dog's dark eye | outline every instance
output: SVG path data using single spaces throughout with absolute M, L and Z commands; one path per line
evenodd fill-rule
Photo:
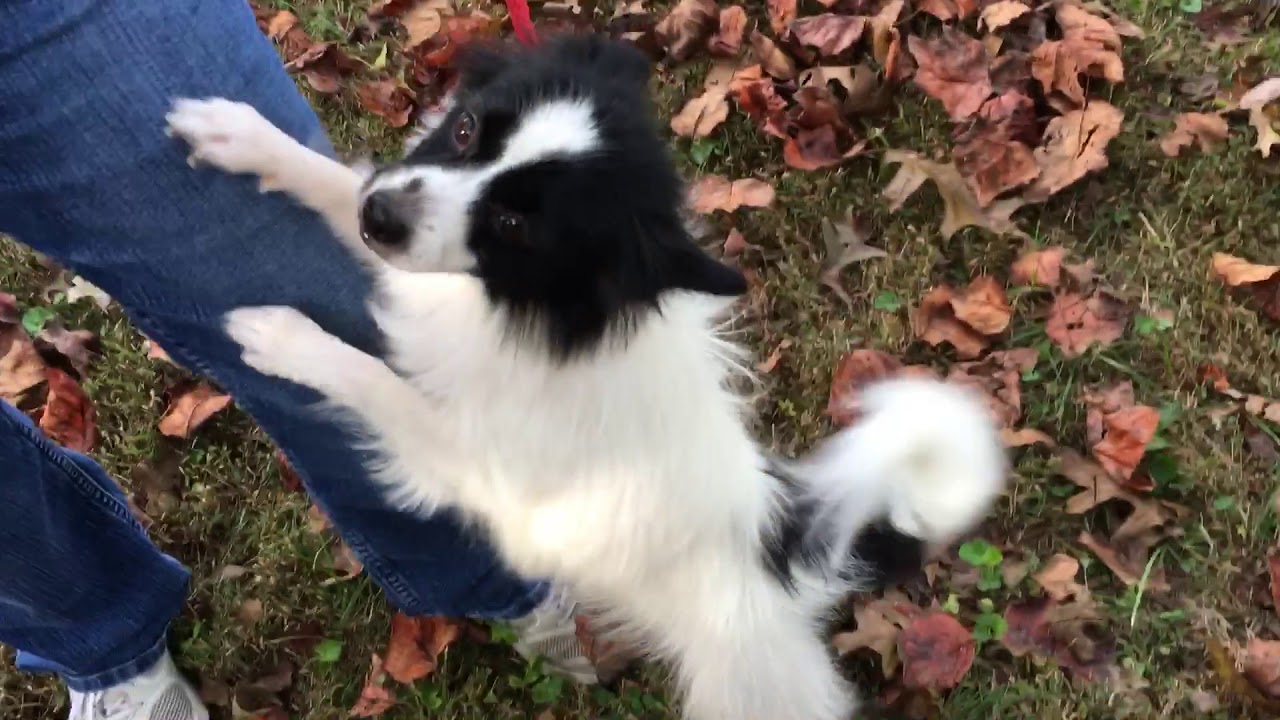
M 525 238 L 526 226 L 524 217 L 516 213 L 501 209 L 497 209 L 494 213 L 493 220 L 495 231 L 507 242 L 522 242 Z
M 476 135 L 477 123 L 475 118 L 471 113 L 463 112 L 459 116 L 454 125 L 452 132 L 452 138 L 455 145 L 459 150 L 464 150 L 468 148 L 474 140 Z

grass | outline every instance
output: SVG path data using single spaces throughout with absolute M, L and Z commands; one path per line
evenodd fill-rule
M 962 686 L 942 698 L 938 716 L 959 720 L 1001 718 L 1241 717 L 1224 693 L 1222 710 L 1202 714 L 1190 705 L 1192 693 L 1217 687 L 1205 655 L 1204 610 L 1220 613 L 1238 642 L 1250 634 L 1277 635 L 1280 619 L 1269 606 L 1264 557 L 1278 537 L 1272 498 L 1280 482 L 1280 469 L 1248 454 L 1235 424 L 1215 428 L 1207 414 L 1214 403 L 1194 381 L 1197 366 L 1213 361 L 1243 390 L 1280 396 L 1280 335 L 1208 277 L 1209 257 L 1217 250 L 1275 263 L 1280 235 L 1278 166 L 1253 152 L 1251 131 L 1236 127 L 1225 150 L 1167 160 L 1153 143 L 1177 111 L 1199 109 L 1174 93 L 1179 81 L 1209 71 L 1227 81 L 1236 60 L 1253 53 L 1280 63 L 1280 38 L 1264 38 L 1222 51 L 1205 48 L 1173 1 L 1116 3 L 1150 34 L 1125 48 L 1127 82 L 1109 98 L 1126 112 L 1124 131 L 1109 148 L 1110 168 L 1017 215 L 1037 245 L 1063 244 L 1078 258 L 1093 258 L 1107 278 L 1146 313 L 1173 311 L 1173 327 L 1129 332 L 1120 342 L 1071 361 L 1050 350 L 1023 387 L 1024 421 L 1071 446 L 1084 447 L 1084 412 L 1077 395 L 1089 383 L 1131 378 L 1141 402 L 1168 409 L 1166 467 L 1156 494 L 1192 507 L 1180 539 L 1164 543 L 1150 570 L 1163 569 L 1174 589 L 1166 594 L 1127 588 L 1074 540 L 1081 530 L 1113 529 L 1117 518 L 1105 511 L 1069 517 L 1062 505 L 1073 489 L 1051 475 L 1046 456 L 1035 449 L 1018 453 L 1014 487 L 978 534 L 1004 549 L 1004 556 L 1036 562 L 1062 552 L 1082 560 L 1084 581 L 1106 609 L 1129 692 L 1069 683 L 1055 667 L 1010 657 L 997 643 L 986 643 Z M 891 173 L 878 164 L 878 151 L 891 146 L 932 153 L 948 149 L 946 122 L 936 105 L 909 87 L 901 93 L 895 114 L 874 127 L 873 153 L 830 172 L 788 171 L 775 144 L 736 113 L 712 140 L 672 142 L 684 172 L 767 177 L 779 191 L 774 207 L 713 220 L 720 234 L 734 224 L 762 249 L 745 260 L 764 282 L 766 318 L 749 332 L 761 356 L 789 340 L 761 401 L 760 435 L 782 452 L 797 452 L 831 431 L 823 414 L 833 367 L 850 347 L 871 346 L 943 368 L 949 357 L 912 340 L 907 314 L 924 291 L 941 282 L 963 283 L 981 271 L 1003 279 L 1023 244 L 968 229 L 946 242 L 937 237 L 941 203 L 926 189 L 892 215 L 877 198 Z M 198 677 L 233 685 L 259 677 L 287 658 L 298 667 L 286 700 L 294 718 L 341 718 L 356 700 L 372 653 L 383 649 L 391 609 L 366 578 L 333 583 L 324 540 L 307 529 L 305 497 L 283 490 L 267 438 L 241 413 L 232 410 L 175 448 L 183 454 L 180 502 L 151 528 L 157 543 L 193 569 L 192 598 L 171 632 L 182 666 Z M 560 686 L 498 644 L 462 641 L 448 651 L 435 675 L 397 693 L 402 702 L 385 718 L 581 718 L 674 718 L 659 670 L 623 682 L 616 693 Z M 144 358 L 140 338 L 118 311 L 60 302 L 51 307 L 68 326 L 90 328 L 103 336 L 104 353 L 86 386 L 99 411 L 101 442 L 94 456 L 128 488 L 131 468 L 172 443 L 154 430 L 165 403 L 161 394 L 182 372 Z M 888 257 L 858 265 L 843 274 L 854 304 L 846 307 L 819 283 L 821 218 L 839 216 L 851 205 L 869 218 Z M 347 97 L 312 97 L 339 147 L 358 153 L 394 155 L 402 133 L 388 130 Z M 28 720 L 58 716 L 65 695 L 55 682 L 15 673 L 0 659 L 0 717 Z M 277 1 L 295 11 L 314 38 L 342 41 L 368 3 L 349 0 Z M 50 304 L 40 296 L 49 274 L 27 251 L 0 240 L 0 285 L 27 305 Z M 990 591 L 943 584 L 933 590 L 940 604 L 952 595 L 969 623 L 986 597 L 997 611 L 1031 591 L 1027 582 Z M 654 90 L 665 114 L 701 87 L 702 65 L 661 73 Z M 1008 346 L 1044 343 L 1043 322 L 1020 297 Z M 877 662 L 861 655 L 847 660 L 850 672 L 878 687 Z M 250 598 L 263 602 L 264 617 L 250 627 L 236 618 Z M 236 579 L 218 579 L 228 564 L 250 570 Z M 369 61 L 381 51 L 376 41 L 355 51 Z

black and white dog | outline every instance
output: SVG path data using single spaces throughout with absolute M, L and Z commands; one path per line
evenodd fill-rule
M 741 274 L 700 252 L 681 223 L 684 192 L 650 112 L 646 58 L 625 44 L 591 37 L 555 40 L 533 49 L 474 50 L 448 106 L 403 160 L 366 176 L 300 146 L 246 105 L 223 100 L 179 100 L 169 118 L 170 131 L 190 143 L 193 158 L 232 172 L 258 175 L 264 189 L 281 190 L 323 216 L 355 254 L 373 264 L 381 287 L 372 309 L 390 348 L 385 363 L 342 342 L 290 307 L 243 308 L 230 313 L 225 326 L 255 369 L 316 389 L 360 426 L 386 462 L 379 474 L 395 501 L 426 513 L 445 505 L 459 508 L 484 527 L 511 566 L 528 577 L 553 577 L 675 666 L 686 716 L 698 720 L 850 720 L 858 699 L 832 662 L 823 623 L 844 594 L 873 585 L 903 549 L 952 538 L 977 523 L 1001 489 L 1007 468 L 996 431 L 981 401 L 954 387 L 922 380 L 896 380 L 873 387 L 862 398 L 863 419 L 799 462 L 776 461 L 751 438 L 731 379 L 744 368 L 745 353 L 720 332 L 730 304 L 746 287 Z

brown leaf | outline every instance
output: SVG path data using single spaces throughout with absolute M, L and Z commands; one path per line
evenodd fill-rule
M 159 446 L 153 456 L 136 464 L 131 471 L 131 483 L 138 505 L 148 513 L 165 513 L 175 509 L 179 502 L 180 468 L 182 457 L 169 445 Z
M 265 614 L 264 603 L 259 599 L 251 598 L 244 601 L 237 610 L 237 618 L 242 625 L 246 627 L 252 627 L 262 620 Z
M 157 360 L 173 364 L 173 360 L 165 350 L 155 341 L 148 338 L 144 338 L 143 347 L 145 355 L 148 359 Z
M 761 65 L 764 71 L 769 75 L 780 80 L 789 80 L 796 77 L 796 69 L 795 62 L 788 56 L 769 38 L 757 30 L 753 30 L 750 35 L 750 43 L 754 57 Z
M 274 452 L 273 456 L 282 479 L 282 483 L 286 489 L 291 492 L 302 492 L 304 488 L 301 480 L 289 462 L 286 456 L 281 449 L 277 448 Z
M 1056 601 L 1064 601 L 1074 597 L 1081 599 L 1089 598 L 1089 594 L 1086 588 L 1075 581 L 1075 577 L 1079 570 L 1080 564 L 1076 559 L 1068 555 L 1056 554 L 1047 561 L 1040 571 L 1032 575 L 1035 582 L 1043 588 L 1048 595 Z
M 1062 263 L 1066 255 L 1065 247 L 1056 246 L 1028 252 L 1018 258 L 1011 267 L 1011 281 L 1017 286 L 1042 287 L 1057 287 L 1061 279 Z
M 85 392 L 71 375 L 59 369 L 50 367 L 46 372 L 48 391 L 46 403 L 38 426 L 48 437 L 66 448 L 83 453 L 91 452 L 96 440 L 95 409 Z
M 1083 491 L 1067 500 L 1066 509 L 1069 514 L 1081 514 L 1112 499 L 1121 499 L 1132 504 L 1141 503 L 1141 499 L 1122 487 L 1099 465 L 1068 449 L 1059 449 L 1059 462 L 1056 472 L 1081 487 Z
M 766 375 L 772 372 L 777 366 L 781 359 L 783 352 L 792 345 L 791 339 L 783 339 L 774 349 L 766 359 L 758 363 L 755 369 L 758 374 L 762 375 Z
M 1251 263 L 1241 258 L 1224 253 L 1214 253 L 1212 260 L 1212 272 L 1229 286 L 1235 287 L 1260 283 L 1271 279 L 1280 273 L 1280 266 L 1274 265 L 1263 265 Z
M 704 82 L 704 93 L 690 100 L 672 119 L 670 125 L 673 132 L 682 137 L 706 137 L 728 117 L 729 110 L 727 96 L 736 73 L 734 66 L 724 62 L 718 62 L 712 66 Z
M 797 0 L 766 0 L 767 12 L 771 28 L 776 36 L 784 37 L 790 29 L 797 16 Z
M 978 0 L 917 0 L 916 5 L 919 10 L 932 15 L 942 21 L 963 20 L 974 12 L 978 5 Z
M 354 579 L 363 573 L 363 564 L 348 545 L 338 537 L 331 546 L 331 552 L 333 565 L 338 574 L 335 580 L 340 581 L 345 581 Z
M 801 170 L 811 171 L 834 166 L 861 153 L 866 145 L 865 141 L 856 142 L 848 150 L 840 151 L 835 125 L 824 125 L 813 129 L 801 129 L 784 141 L 783 155 L 786 166 Z
M 1042 431 L 1032 428 L 1009 429 L 1003 427 L 1000 434 L 1002 445 L 1007 448 L 1014 448 L 1040 444 L 1050 447 L 1056 447 L 1057 443 L 1052 437 Z
M 408 50 L 421 44 L 434 36 L 441 31 L 443 24 L 442 11 L 450 10 L 448 0 L 428 0 L 416 4 L 407 12 L 400 16 L 400 23 L 406 30 L 407 36 L 403 49 Z
M 950 286 L 942 285 L 932 289 L 922 298 L 918 307 L 912 314 L 911 321 L 913 332 L 917 338 L 935 347 L 944 342 L 951 344 L 956 350 L 958 356 L 963 359 L 977 358 L 987 348 L 989 341 L 983 335 L 956 317 L 952 303 L 955 298 L 954 290 Z
M 101 346 L 98 338 L 93 332 L 86 330 L 69 330 L 57 325 L 49 325 L 41 331 L 34 341 L 34 346 L 48 364 L 63 369 L 79 379 L 85 378 L 94 355 L 100 352 Z
M 1032 76 L 1041 84 L 1052 105 L 1061 112 L 1085 106 L 1087 101 L 1084 88 L 1079 79 L 1081 75 L 1104 79 L 1116 85 L 1124 80 L 1123 62 L 1117 53 L 1093 42 L 1063 40 L 1045 42 L 1034 49 L 1030 55 Z
M 1109 21 L 1090 13 L 1082 7 L 1069 2 L 1057 3 L 1055 14 L 1065 40 L 1094 43 L 1110 50 L 1117 51 L 1121 49 L 1122 42 L 1119 34 Z
M 855 349 L 845 354 L 841 359 L 834 373 L 830 389 L 827 413 L 836 425 L 846 427 L 856 422 L 860 415 L 859 394 L 867 386 L 894 376 L 901 370 L 902 364 L 898 359 L 881 351 L 869 349 Z
M 1270 158 L 1272 146 L 1280 145 L 1280 132 L 1276 132 L 1276 123 L 1268 113 L 1261 109 L 1254 109 L 1250 111 L 1250 123 L 1258 134 L 1255 147 L 1264 158 Z
M 887 253 L 882 249 L 867 245 L 866 241 L 870 238 L 870 228 L 865 218 L 855 217 L 851 206 L 842 222 L 835 222 L 824 218 L 822 227 L 825 250 L 825 254 L 820 274 L 820 280 L 848 305 L 852 305 L 852 300 L 844 289 L 840 282 L 840 273 L 849 265 L 867 260 L 885 257 Z
M 756 246 L 748 242 L 742 232 L 735 227 L 729 230 L 729 232 L 722 246 L 722 257 L 728 259 L 734 258 L 741 255 L 749 249 L 757 248 Z
M 1112 476 L 1122 481 L 1130 479 L 1145 453 L 1146 447 L 1154 437 L 1159 421 L 1159 411 L 1149 406 L 1140 405 L 1108 414 L 1104 418 L 1104 437 L 1092 449 L 1094 456 Z
M 833 636 L 832 643 L 838 655 L 844 655 L 863 648 L 872 649 L 880 658 L 880 663 L 884 677 L 892 677 L 898 665 L 898 638 L 901 631 L 899 625 L 891 619 L 894 615 L 891 603 L 881 598 L 853 608 L 856 626 L 853 631 L 840 633 Z
M 46 366 L 29 337 L 19 322 L 0 324 L 0 398 L 14 405 L 18 405 L 27 393 L 45 380 Z
M 1280 641 L 1263 640 L 1255 637 L 1248 640 L 1242 665 L 1244 675 L 1256 689 L 1269 698 L 1274 699 L 1280 698 Z
M 946 28 L 939 37 L 928 40 L 913 35 L 908 38 L 908 49 L 920 67 L 913 80 L 926 94 L 942 102 L 951 118 L 956 121 L 970 116 L 979 110 L 992 92 L 987 51 L 981 42 L 952 28 Z
M 991 276 L 980 276 L 972 281 L 961 295 L 953 297 L 950 302 L 956 318 L 983 335 L 997 335 L 1007 328 L 1011 319 L 1012 311 L 1002 286 Z
M 1248 110 L 1260 109 L 1280 98 L 1280 77 L 1272 77 L 1260 83 L 1249 90 L 1239 99 L 1238 105 L 1241 109 Z
M 719 210 L 731 212 L 741 207 L 765 207 L 772 204 L 775 194 L 772 186 L 761 180 L 749 178 L 730 181 L 723 176 L 709 175 L 703 177 L 690 188 L 689 199 L 692 209 L 699 213 L 709 213 Z
M 1280 550 L 1274 550 L 1267 556 L 1267 565 L 1270 583 L 1270 587 L 1273 606 L 1273 610 L 1280 614 Z
M 1177 157 L 1183 149 L 1194 143 L 1198 144 L 1202 152 L 1209 153 L 1217 149 L 1218 144 L 1226 140 L 1228 132 L 1227 122 L 1220 114 L 1192 113 L 1181 113 L 1176 119 L 1175 127 L 1159 140 L 1161 149 L 1166 156 Z
M 414 107 L 414 96 L 393 78 L 385 78 L 380 80 L 371 81 L 363 84 L 356 89 L 357 98 L 362 108 L 375 115 L 382 118 L 389 127 L 397 128 L 407 126 Z
M 709 52 L 716 57 L 735 57 L 740 53 L 748 22 L 748 18 L 744 9 L 736 4 L 720 10 L 718 22 L 718 30 L 708 41 Z
M 226 408 L 231 402 L 231 396 L 217 392 L 210 386 L 202 381 L 194 385 L 185 385 L 175 389 L 172 394 L 170 405 L 158 423 L 158 428 L 162 434 L 172 437 L 186 438 L 199 427 L 215 414 Z
M 350 711 L 350 716 L 360 718 L 376 717 L 382 715 L 394 705 L 396 701 L 393 692 L 385 686 L 386 673 L 383 667 L 383 660 L 376 654 L 372 654 L 371 667 L 361 691 L 360 697 L 356 704 Z
M 980 23 L 985 26 L 989 32 L 998 30 L 1031 11 L 1030 7 L 1016 0 L 1000 0 L 988 5 L 983 9 L 980 18 Z
M 1011 221 L 1011 215 L 1025 203 L 1018 198 L 996 201 L 986 208 L 982 207 L 967 182 L 953 164 L 941 164 L 927 159 L 912 151 L 889 150 L 884 153 L 885 162 L 901 164 L 900 169 L 881 194 L 890 202 L 890 210 L 896 210 L 927 180 L 933 180 L 944 203 L 944 216 L 940 231 L 944 238 L 949 238 L 962 228 L 970 226 L 982 227 L 999 235 L 1027 236 Z
M 307 518 L 308 530 L 314 534 L 320 534 L 332 528 L 332 522 L 320 507 L 312 503 L 307 510 Z
M 1280 714 L 1280 701 L 1264 693 L 1252 683 L 1252 679 L 1241 673 L 1225 647 L 1215 637 L 1210 637 L 1207 642 L 1210 663 L 1224 688 L 1251 708 L 1273 716 Z M 1270 669 L 1273 664 L 1267 656 L 1273 654 L 1270 647 L 1259 647 L 1257 651 L 1257 655 L 1252 661 L 1245 659 L 1246 666 L 1256 668 L 1254 673 L 1264 684 L 1271 675 Z
M 1041 175 L 1024 195 L 1030 201 L 1039 203 L 1088 174 L 1106 168 L 1108 163 L 1105 151 L 1108 144 L 1119 133 L 1124 114 L 1113 106 L 1101 101 L 1094 101 L 1082 110 L 1074 110 L 1049 122 L 1043 144 L 1035 150 L 1036 160 L 1041 169 Z
M 282 39 L 287 32 L 298 24 L 299 20 L 297 16 L 293 13 L 288 11 L 279 11 L 268 20 L 265 32 L 270 37 L 277 40 Z
M 1142 567 L 1133 563 L 1133 558 L 1123 557 L 1118 550 L 1087 532 L 1083 532 L 1077 540 L 1092 552 L 1123 582 L 1128 586 L 1137 585 L 1141 577 Z
M 392 617 L 391 632 L 386 651 L 385 672 L 397 682 L 408 684 L 427 676 L 437 668 L 439 656 L 460 635 L 460 626 L 449 620 L 439 617 L 411 617 L 398 612 Z
M 1046 325 L 1046 334 L 1060 349 L 1066 357 L 1077 357 L 1094 344 L 1105 347 L 1121 337 L 1127 324 L 1128 314 L 1122 303 L 1101 291 L 1095 291 L 1086 296 L 1072 291 L 1055 296 Z
M 903 630 L 898 639 L 899 651 L 903 664 L 903 683 L 905 687 L 933 690 L 947 689 L 958 685 L 971 666 L 976 656 L 976 645 L 970 632 L 951 615 L 941 611 L 933 611 L 914 618 Z
M 1023 143 L 1009 138 L 1006 130 L 993 126 L 988 126 L 980 130 L 969 133 L 955 147 L 953 157 L 958 171 L 964 176 L 980 205 L 986 208 L 1002 194 L 1031 182 L 1037 178 L 1041 172 L 1031 148 Z
M 672 62 L 679 62 L 689 59 L 719 27 L 719 13 L 714 0 L 680 0 L 665 18 L 656 25 L 654 30 L 660 46 L 665 49 L 667 59 Z
M 1029 653 L 1054 661 L 1074 678 L 1086 681 L 1106 680 L 1114 675 L 1115 641 L 1102 634 L 1097 624 L 1098 614 L 1091 599 L 1062 604 L 1047 596 L 1040 599 L 1011 604 L 1005 611 L 1007 630 L 1001 641 L 1014 656 L 1020 657 Z
M 862 36 L 867 24 L 867 17 L 826 13 L 799 19 L 792 23 L 790 33 L 800 45 L 815 47 L 820 58 L 830 58 L 839 55 L 854 45 Z

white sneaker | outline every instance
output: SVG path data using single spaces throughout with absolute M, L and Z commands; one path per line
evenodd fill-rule
M 150 670 L 124 683 L 98 691 L 85 693 L 70 691 L 71 710 L 68 720 L 208 720 L 208 711 L 193 689 L 179 673 L 167 651 Z
M 591 613 L 579 603 L 573 600 L 563 588 L 554 588 L 548 598 L 528 615 L 510 623 L 517 636 L 514 646 L 517 652 L 529 660 L 541 657 L 549 669 L 580 684 L 610 683 L 638 657 L 638 653 L 627 645 L 601 638 L 591 626 Z

